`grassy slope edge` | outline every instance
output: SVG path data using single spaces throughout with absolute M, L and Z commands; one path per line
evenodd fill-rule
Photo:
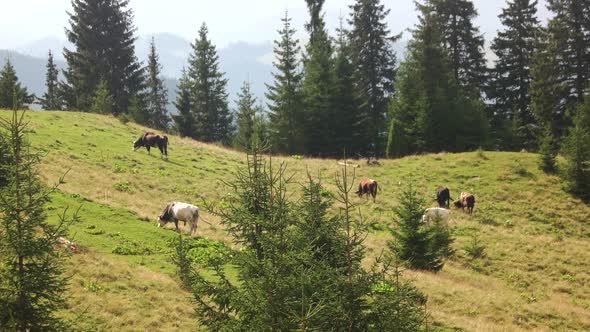
M 390 238 L 385 229 L 392 225 L 392 209 L 396 204 L 400 187 L 411 177 L 421 193 L 431 201 L 434 187 L 439 184 L 448 185 L 454 198 L 460 190 L 473 192 L 477 198 L 475 217 L 469 217 L 453 211 L 451 225 L 457 239 L 454 246 L 458 251 L 439 274 L 411 271 L 405 273 L 430 297 L 429 308 L 436 323 L 449 328 L 485 331 L 520 330 L 590 330 L 590 272 L 589 207 L 561 191 L 559 179 L 538 172 L 535 154 L 486 152 L 416 156 L 395 160 L 381 160 L 382 167 L 359 167 L 356 176 L 376 178 L 382 186 L 376 203 L 358 199 L 363 215 L 375 222 L 375 231 L 368 237 L 369 255 L 376 256 Z M 79 241 L 90 248 L 88 253 L 73 259 L 75 265 L 88 266 L 76 284 L 78 273 L 74 273 L 73 290 L 91 288 L 83 285 L 104 273 L 91 268 L 94 260 L 106 261 L 113 289 L 120 287 L 135 294 L 135 278 L 147 273 L 170 287 L 148 303 L 156 307 L 168 301 L 175 302 L 182 293 L 174 283 L 164 256 L 122 257 L 109 253 L 114 240 L 97 240 L 106 234 L 117 232 L 160 248 L 162 241 L 170 232 L 159 230 L 138 218 L 154 219 L 168 200 L 181 200 L 199 203 L 202 199 L 215 200 L 225 193 L 223 181 L 229 180 L 236 167 L 244 163 L 243 155 L 234 151 L 171 136 L 170 161 L 160 160 L 156 151 L 149 157 L 145 151 L 131 152 L 131 144 L 146 128 L 131 124 L 123 124 L 114 118 L 91 114 L 59 112 L 29 112 L 32 145 L 47 154 L 40 169 L 43 179 L 51 183 L 67 169 L 72 168 L 62 191 L 94 200 L 98 210 L 115 209 L 120 216 L 121 225 L 110 224 L 100 213 L 87 213 L 84 227 L 93 226 L 104 229 L 105 234 L 90 237 L 82 227 L 76 231 Z M 339 166 L 335 160 L 276 158 L 287 163 L 296 180 L 303 181 L 307 169 L 322 176 L 327 187 L 334 190 L 333 179 Z M 474 231 L 478 232 L 487 254 L 483 259 L 469 260 L 461 249 Z M 205 214 L 212 225 L 199 224 L 199 235 L 219 240 L 229 240 L 215 219 Z M 143 314 L 122 306 L 121 310 L 132 318 L 117 326 L 139 328 L 130 323 L 137 319 L 140 326 L 150 326 Z M 64 194 L 64 201 L 55 200 L 53 207 L 80 199 Z M 158 284 L 145 281 L 146 293 Z M 179 310 L 191 311 L 187 299 Z M 92 291 L 85 291 L 86 297 L 96 296 Z M 153 325 L 152 329 L 167 329 Z M 146 301 L 136 297 L 134 301 Z

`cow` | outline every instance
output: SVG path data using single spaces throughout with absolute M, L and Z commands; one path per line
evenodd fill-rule
M 426 209 L 422 217 L 422 222 L 425 223 L 435 222 L 437 221 L 444 225 L 447 225 L 450 213 L 450 210 L 443 208 L 437 207 L 433 207 L 435 208 L 430 208 Z
M 461 192 L 460 197 L 458 201 L 454 202 L 454 206 L 461 209 L 465 212 L 465 207 L 467 207 L 467 214 L 471 215 L 473 212 L 474 207 L 475 203 L 475 199 L 474 195 L 466 192 Z
M 364 179 L 360 181 L 358 191 L 355 193 L 360 197 L 361 197 L 366 194 L 368 198 L 369 193 L 373 198 L 374 203 L 377 193 L 378 185 L 377 181 L 370 179 Z
M 170 202 L 163 211 L 161 215 L 157 218 L 157 226 L 160 227 L 165 225 L 169 222 L 174 222 L 176 231 L 180 232 L 178 226 L 178 221 L 183 221 L 185 226 L 186 226 L 187 221 L 190 225 L 190 235 L 197 231 L 197 224 L 199 216 L 199 207 L 187 203 L 177 202 Z
M 157 146 L 160 151 L 160 157 L 162 158 L 163 156 L 168 157 L 167 149 L 168 141 L 168 136 L 156 134 L 152 132 L 145 132 L 140 138 L 133 142 L 133 151 L 137 151 L 141 147 L 145 147 L 150 155 L 150 148 Z
M 57 239 L 58 245 L 68 250 L 72 253 L 77 253 L 79 249 L 76 243 L 64 237 L 58 237 Z
M 447 187 L 439 186 L 438 186 L 436 190 L 436 200 L 438 203 L 439 207 L 443 207 L 450 208 L 450 201 L 452 200 L 449 189 Z

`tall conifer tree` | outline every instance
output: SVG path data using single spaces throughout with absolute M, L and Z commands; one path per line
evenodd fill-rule
M 152 37 L 148 59 L 147 73 L 146 86 L 147 90 L 145 94 L 145 100 L 147 112 L 149 116 L 149 120 L 148 123 L 150 127 L 162 130 L 167 130 L 170 120 L 166 107 L 168 102 L 167 95 L 167 91 L 164 86 L 161 77 L 162 66 L 159 62 L 159 57 L 156 51 L 155 39 Z
M 15 70 L 9 59 L 7 59 L 3 67 L 0 71 L 0 108 L 11 109 L 14 107 L 20 109 L 34 101 L 34 95 L 28 93 L 27 88 L 22 87 Z
M 560 103 L 555 105 L 556 112 L 563 114 L 568 110 L 583 102 L 584 95 L 587 91 L 590 74 L 590 5 L 587 0 L 548 0 L 548 8 L 554 15 L 548 24 L 548 38 L 559 47 L 554 48 L 558 79 L 556 83 L 564 87 L 561 92 Z
M 502 131 L 500 127 L 508 121 L 514 121 L 516 126 L 518 142 L 502 142 L 501 145 L 505 148 L 522 148 L 533 149 L 537 146 L 534 130 L 536 122 L 531 109 L 531 99 L 529 89 L 531 78 L 530 70 L 532 57 L 540 30 L 539 22 L 536 17 L 537 9 L 537 1 L 525 0 L 511 0 L 499 16 L 506 30 L 499 32 L 492 44 L 492 49 L 498 58 L 495 63 L 495 67 L 492 71 L 491 91 L 489 97 L 493 98 L 494 104 L 493 124 L 496 130 Z
M 390 10 L 385 8 L 380 0 L 356 0 L 351 7 L 351 14 L 349 22 L 352 26 L 350 34 L 350 44 L 353 63 L 355 70 L 355 81 L 365 128 L 362 141 L 365 151 L 374 154 L 383 154 L 385 146 L 385 136 L 386 130 L 385 117 L 389 102 L 394 90 L 396 55 L 393 49 L 393 43 L 401 37 L 401 35 L 395 36 L 391 35 L 386 23 L 386 18 Z
M 130 100 L 144 88 L 144 71 L 135 54 L 134 45 L 136 29 L 133 24 L 133 15 L 132 10 L 127 8 L 130 0 L 72 0 L 72 10 L 69 14 L 70 27 L 65 30 L 69 42 L 73 44 L 73 49 L 64 49 L 64 53 L 68 66 L 64 74 L 67 82 L 65 94 L 67 98 L 66 102 L 69 109 L 89 110 L 92 102 L 92 97 L 101 81 L 106 82 L 108 90 L 114 101 L 113 114 L 126 113 L 130 104 Z
M 484 39 L 478 28 L 472 23 L 478 14 L 471 0 L 426 0 L 425 5 L 432 7 L 432 12 L 443 40 L 443 44 L 448 54 L 451 69 L 457 82 L 465 89 L 477 98 L 484 89 L 487 73 L 484 50 Z
M 331 119 L 330 122 L 333 127 L 335 152 L 342 154 L 345 149 L 347 156 L 355 156 L 361 152 L 359 144 L 362 129 L 360 126 L 362 119 L 360 112 L 359 98 L 357 98 L 354 82 L 354 68 L 351 57 L 351 48 L 347 37 L 349 32 L 344 29 L 343 24 L 343 20 L 341 19 L 336 48 L 336 54 L 334 62 L 334 81 L 335 79 L 334 91 L 335 97 L 333 105 L 334 115 Z
M 281 40 L 275 40 L 274 52 L 276 59 L 274 63 L 273 83 L 267 86 L 266 96 L 268 100 L 269 118 L 269 134 L 273 152 L 293 154 L 304 152 L 303 96 L 301 92 L 302 76 L 299 67 L 300 48 L 295 37 L 296 30 L 291 27 L 291 19 L 286 11 L 283 20 L 283 27 L 279 32 Z
M 306 152 L 311 155 L 332 156 L 340 155 L 342 153 L 335 145 L 335 133 L 331 121 L 336 116 L 334 108 L 335 94 L 334 88 L 335 84 L 332 54 L 332 46 L 325 25 L 322 9 L 325 0 L 306 0 L 310 19 L 306 26 L 310 37 L 306 50 L 306 57 L 304 61 L 304 75 L 302 92 L 304 97 L 305 113 L 305 120 Z
M 59 90 L 58 74 L 58 70 L 54 62 L 52 51 L 48 51 L 48 61 L 46 66 L 47 70 L 46 75 L 46 91 L 40 99 L 39 98 L 42 108 L 45 110 L 61 110 L 63 106 Z
M 174 123 L 174 127 L 175 129 L 181 137 L 187 137 L 196 138 L 196 133 L 195 128 L 196 124 L 191 105 L 191 84 L 185 69 L 184 68 L 177 87 L 177 96 L 174 104 L 178 111 L 178 114 L 172 116 Z
M 232 119 L 227 100 L 228 96 L 226 91 L 227 81 L 224 74 L 219 67 L 219 58 L 216 48 L 208 38 L 208 28 L 204 22 L 199 31 L 198 36 L 192 46 L 192 53 L 189 59 L 188 77 L 190 81 L 192 98 L 191 105 L 196 122 L 195 131 L 195 139 L 201 140 L 207 142 L 220 142 L 226 145 L 230 143 L 230 137 L 232 133 Z

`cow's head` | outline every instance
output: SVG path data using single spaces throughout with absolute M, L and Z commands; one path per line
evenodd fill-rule
M 169 221 L 162 218 L 162 216 L 159 216 L 157 220 L 156 226 L 157 225 L 158 227 L 162 227 L 166 225 Z
M 133 142 L 133 151 L 135 151 L 141 147 L 142 145 L 141 139 L 139 139 Z
M 461 201 L 459 200 L 457 201 L 456 201 L 453 203 L 456 208 L 463 208 L 463 205 Z

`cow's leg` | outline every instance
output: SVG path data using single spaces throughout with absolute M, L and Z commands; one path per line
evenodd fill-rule
M 180 231 L 178 225 L 178 220 L 176 220 L 174 221 L 175 225 L 176 231 L 180 233 Z
M 147 152 L 148 150 L 148 155 L 150 155 L 150 146 L 148 146 L 150 145 L 146 146 Z

